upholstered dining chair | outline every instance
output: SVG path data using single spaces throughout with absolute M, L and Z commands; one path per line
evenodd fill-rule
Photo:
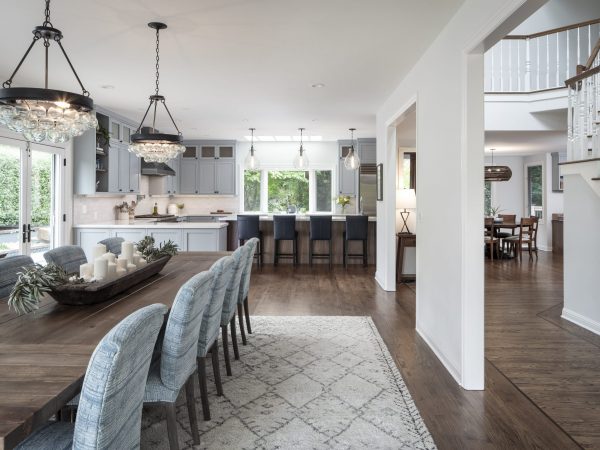
M 144 395 L 144 405 L 162 405 L 166 411 L 168 436 L 170 449 L 179 449 L 178 443 L 176 415 L 176 401 L 181 389 L 185 388 L 186 400 L 192 436 L 195 444 L 200 445 L 200 439 L 196 411 L 193 375 L 197 372 L 196 357 L 200 329 L 204 313 L 208 306 L 211 292 L 210 288 L 214 277 L 210 270 L 196 275 L 186 282 L 179 290 L 170 311 L 163 338 L 159 361 L 152 366 L 149 373 Z
M 80 407 L 74 424 L 67 422 L 54 422 L 41 428 L 19 445 L 17 449 L 94 449 L 99 450 L 140 448 L 142 402 L 149 368 L 156 339 L 163 323 L 167 307 L 161 304 L 154 304 L 138 310 L 127 317 L 114 327 L 99 343 L 90 359 L 83 383 L 80 399 Z
M 212 284 L 210 288 L 209 306 L 205 309 L 200 330 L 197 349 L 197 357 L 198 373 L 204 420 L 210 420 L 210 410 L 208 400 L 208 394 L 206 372 L 206 358 L 209 352 L 211 353 L 213 370 L 217 392 L 219 396 L 223 395 L 222 382 L 221 384 L 218 351 L 218 339 L 224 298 L 226 290 L 232 275 L 233 258 L 230 256 L 226 256 L 214 263 L 209 272 L 213 275 Z M 224 348 L 224 352 L 228 352 L 226 340 L 223 344 Z
M 493 227 L 494 223 L 494 219 L 490 217 L 486 217 L 485 220 L 484 240 L 486 247 L 490 247 L 489 248 L 490 259 L 493 260 L 495 251 L 497 257 L 499 257 L 499 244 L 500 240 L 495 236 L 495 232 Z M 492 231 L 488 234 L 485 233 L 485 230 L 490 230 Z
M 235 317 L 238 303 L 241 277 L 246 264 L 246 260 L 250 249 L 251 248 L 245 245 L 238 248 L 231 256 L 233 260 L 232 275 L 228 285 L 226 289 L 224 298 L 220 325 L 222 333 L 227 376 L 232 375 L 228 349 L 226 349 L 228 327 L 230 326 L 232 344 L 234 352 L 235 359 L 239 361 L 239 352 L 236 332 Z
M 31 257 L 24 255 L 18 255 L 1 259 L 0 260 L 0 298 L 8 297 L 14 286 L 18 278 L 18 274 L 26 267 L 34 264 L 34 263 Z
M 125 241 L 124 238 L 120 237 L 110 237 L 112 238 L 107 238 L 98 242 L 100 244 L 102 244 L 106 246 L 107 252 L 110 252 L 116 255 L 120 255 L 121 253 L 121 244 Z
M 82 248 L 78 246 L 70 245 L 68 246 L 62 246 L 50 250 L 43 255 L 48 264 L 54 264 L 60 267 L 69 274 L 75 273 L 79 274 L 80 265 L 87 263 L 87 259 Z
M 259 243 L 258 239 L 254 238 L 247 241 L 245 245 L 249 247 L 244 268 L 241 275 L 237 306 L 240 331 L 243 345 L 247 344 L 246 336 L 244 328 L 244 315 L 245 317 L 247 330 L 249 334 L 252 334 L 249 311 L 248 298 L 251 274 L 255 252 Z

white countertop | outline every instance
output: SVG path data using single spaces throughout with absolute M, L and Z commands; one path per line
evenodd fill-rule
M 229 225 L 225 222 L 157 222 L 153 219 L 136 219 L 132 221 L 120 221 L 116 220 L 97 223 L 85 224 L 78 224 L 73 226 L 73 228 L 129 228 L 133 229 L 138 228 L 148 229 L 152 228 L 175 229 L 217 229 L 224 228 Z
M 310 215 L 306 214 L 296 214 L 296 221 L 310 221 Z M 262 221 L 273 221 L 273 214 L 261 214 L 259 220 Z M 346 215 L 333 215 L 332 221 L 337 222 L 345 222 L 346 218 Z M 220 217 L 221 221 L 237 221 L 237 215 L 231 215 L 227 216 Z M 369 216 L 368 218 L 369 222 L 376 222 L 377 219 L 376 216 Z M 314 214 L 315 216 L 322 215 L 328 215 L 326 214 Z M 281 215 L 286 215 L 285 213 Z

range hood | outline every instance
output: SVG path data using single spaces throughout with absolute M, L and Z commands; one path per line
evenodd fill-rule
M 165 163 L 147 162 L 142 158 L 141 161 L 141 175 L 152 176 L 174 176 L 176 173 L 170 166 Z

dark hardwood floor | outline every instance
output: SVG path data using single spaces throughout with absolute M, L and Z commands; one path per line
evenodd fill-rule
M 397 364 L 414 399 L 438 447 L 442 449 L 531 448 L 549 449 L 600 448 L 600 350 L 596 337 L 560 319 L 562 299 L 562 260 L 549 253 L 540 252 L 539 262 L 486 261 L 486 391 L 464 391 L 453 380 L 414 329 L 415 301 L 414 285 L 399 285 L 397 293 L 388 293 L 379 288 L 373 278 L 373 268 L 352 267 L 346 270 L 337 265 L 331 272 L 324 266 L 293 268 L 287 265 L 274 268 L 268 264 L 253 273 L 250 301 L 252 313 L 259 315 L 368 315 L 372 317 Z

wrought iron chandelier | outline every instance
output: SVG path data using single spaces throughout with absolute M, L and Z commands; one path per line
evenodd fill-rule
M 484 180 L 496 182 L 497 181 L 507 181 L 511 179 L 512 175 L 512 171 L 509 166 L 504 166 L 494 165 L 494 150 L 496 149 L 491 149 L 492 157 L 492 164 L 484 166 Z
M 251 145 L 249 153 L 246 158 L 245 160 L 245 164 L 248 169 L 255 170 L 259 168 L 259 161 L 254 148 L 253 141 L 255 128 L 248 128 L 251 132 Z
M 354 145 L 354 139 L 353 134 L 356 129 L 354 128 L 349 128 L 349 131 L 351 131 L 351 143 L 350 149 L 347 155 L 344 160 L 344 165 L 347 170 L 356 170 L 360 168 L 361 163 L 358 154 L 355 150 Z
M 306 151 L 303 147 L 303 132 L 306 128 L 299 128 L 300 134 L 300 145 L 299 152 L 296 156 L 294 160 L 294 164 L 295 168 L 300 169 L 307 169 L 309 165 L 309 160 Z
M 165 102 L 165 97 L 159 94 L 159 31 L 168 28 L 166 24 L 158 22 L 152 22 L 147 25 L 156 31 L 156 70 L 155 93 L 149 97 L 150 102 L 146 111 L 136 131 L 131 138 L 132 143 L 129 146 L 129 151 L 149 162 L 166 162 L 176 157 L 186 149 L 182 143 L 183 137 L 172 116 Z M 157 132 L 155 126 L 157 112 L 157 108 L 159 103 L 163 105 L 173 125 L 177 131 L 177 134 L 167 134 Z M 147 129 L 142 129 L 143 124 L 151 108 L 153 108 L 152 128 Z
M 4 82 L 0 91 L 0 125 L 23 135 L 28 141 L 39 142 L 47 140 L 53 143 L 64 143 L 72 137 L 80 135 L 87 130 L 96 127 L 98 123 L 93 108 L 93 102 L 73 66 L 61 42 L 63 36 L 61 31 L 53 27 L 50 18 L 50 0 L 45 0 L 45 20 L 41 26 L 36 26 L 33 30 L 33 40 L 8 80 Z M 49 48 L 52 41 L 57 43 L 82 90 L 82 95 L 48 88 L 49 80 L 48 72 L 49 62 Z M 45 79 L 44 88 L 20 87 L 12 87 L 13 79 L 34 46 L 41 39 L 45 48 Z

